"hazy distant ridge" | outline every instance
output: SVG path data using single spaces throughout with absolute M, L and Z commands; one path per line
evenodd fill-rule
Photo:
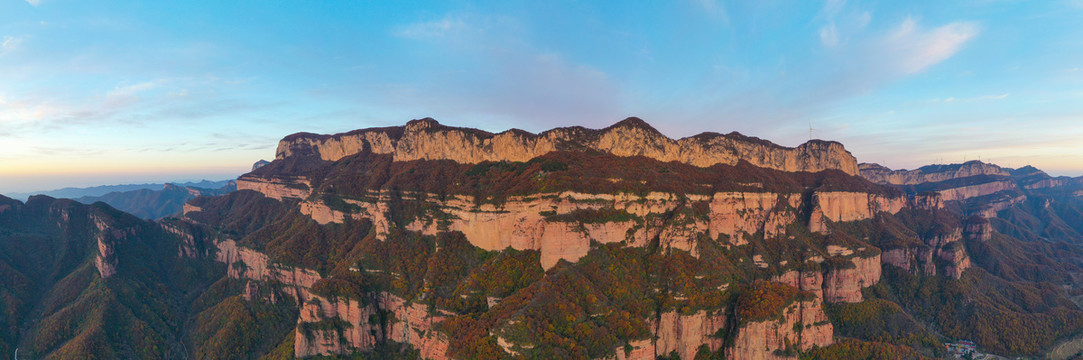
M 55 198 L 68 198 L 73 199 L 83 197 L 95 197 L 105 195 L 114 192 L 124 192 L 144 189 L 155 190 L 163 189 L 166 183 L 147 183 L 142 184 L 103 185 L 99 186 L 80 188 L 71 187 L 52 190 L 45 190 L 22 193 L 15 193 L 3 194 L 9 197 L 15 199 L 26 202 L 31 195 L 46 195 Z M 170 183 L 183 187 L 193 187 L 209 189 L 217 189 L 225 186 L 232 180 L 220 180 L 216 181 L 206 180 L 202 180 L 198 182 Z

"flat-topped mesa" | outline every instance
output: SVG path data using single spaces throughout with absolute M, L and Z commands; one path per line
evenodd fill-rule
M 936 182 L 981 175 L 1006 176 L 1011 175 L 999 166 L 978 161 L 969 161 L 961 164 L 939 165 L 929 165 L 913 170 L 893 170 L 875 163 L 863 163 L 858 166 L 861 176 L 875 183 L 897 185 L 913 185 Z
M 471 164 L 486 161 L 526 161 L 553 151 L 584 150 L 596 150 L 619 156 L 643 156 L 662 161 L 676 161 L 702 167 L 718 164 L 734 165 L 743 160 L 760 167 L 792 172 L 801 171 L 815 172 L 834 169 L 853 175 L 859 174 L 856 159 L 838 142 L 813 140 L 794 148 L 784 147 L 767 141 L 733 132 L 729 134 L 705 133 L 676 140 L 668 138 L 639 118 L 629 118 L 601 130 L 578 127 L 557 128 L 536 134 L 514 129 L 495 134 L 480 130 L 444 126 L 430 118 L 409 121 L 405 126 L 363 129 L 334 135 L 299 133 L 287 136 L 279 144 L 276 154 L 278 160 L 293 156 L 317 156 L 322 160 L 333 161 L 365 151 L 381 154 L 394 154 L 394 161 L 427 160 L 449 160 Z

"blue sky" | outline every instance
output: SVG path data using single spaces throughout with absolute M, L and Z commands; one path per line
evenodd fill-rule
M 233 177 L 245 172 L 255 160 L 272 158 L 278 138 L 299 131 L 331 133 L 373 126 L 399 125 L 410 119 L 431 116 L 446 124 L 498 131 L 514 127 L 536 132 L 558 126 L 604 127 L 629 116 L 640 116 L 671 137 L 734 130 L 793 147 L 807 140 L 810 121 L 816 138 L 842 141 L 859 160 L 898 168 L 981 159 L 1007 166 L 1035 165 L 1059 176 L 1083 174 L 1083 1 L 738 1 L 699 0 L 632 3 L 559 1 L 546 2 L 150 1 L 2 0 L 0 14 L 0 193 L 74 186 Z

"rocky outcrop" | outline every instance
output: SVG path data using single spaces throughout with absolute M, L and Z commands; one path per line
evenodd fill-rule
M 1003 191 L 1016 189 L 1015 183 L 1009 180 L 998 180 L 979 184 L 956 187 L 937 191 L 940 194 L 943 201 L 958 201 L 992 194 Z
M 117 273 L 117 261 L 116 252 L 114 246 L 116 241 L 124 236 L 124 232 L 113 228 L 100 217 L 91 215 L 90 219 L 97 229 L 97 233 L 95 237 L 98 251 L 94 261 L 95 266 L 98 271 L 101 278 L 107 278 L 111 277 Z
M 619 360 L 652 360 L 676 353 L 680 359 L 694 359 L 700 347 L 704 345 L 712 352 L 718 351 L 724 345 L 724 339 L 713 336 L 720 330 L 726 327 L 727 317 L 723 311 L 712 313 L 702 310 L 693 314 L 683 314 L 673 311 L 665 312 L 649 322 L 652 333 L 652 338 L 630 342 L 627 347 L 620 347 L 616 349 L 616 353 L 613 358 Z
M 970 204 L 970 208 L 965 213 L 975 215 L 985 218 L 993 218 L 997 217 L 999 212 L 1010 208 L 1017 204 L 1021 203 L 1027 200 L 1027 196 L 1018 193 L 1008 192 L 1005 192 L 996 194 L 977 200 L 974 204 Z
M 922 237 L 920 246 L 889 249 L 884 249 L 881 258 L 883 263 L 898 267 L 906 270 L 931 276 L 938 274 L 957 279 L 961 278 L 964 271 L 971 266 L 971 261 L 961 241 L 964 235 L 963 229 L 954 229 L 954 231 L 944 234 L 938 234 Z M 965 226 L 967 237 L 982 236 L 978 233 L 971 233 L 971 231 L 979 231 L 985 228 L 980 226 L 972 230 L 970 226 Z
M 747 137 L 737 133 L 726 134 L 706 133 L 677 140 L 670 139 L 639 119 L 629 118 L 605 129 L 593 130 L 580 127 L 558 128 L 536 134 L 514 129 L 495 134 L 473 129 L 446 127 L 431 119 L 414 120 L 401 127 L 364 129 L 336 135 L 321 135 L 301 133 L 288 136 L 280 142 L 276 154 L 276 160 L 292 156 L 316 156 L 324 160 L 333 161 L 365 151 L 381 154 L 393 154 L 395 161 L 447 159 L 462 163 L 477 163 L 485 161 L 526 161 L 553 151 L 568 149 L 590 149 L 609 153 L 619 156 L 643 156 L 666 162 L 676 161 L 702 167 L 718 164 L 734 165 L 743 160 L 760 167 L 786 171 L 805 171 L 840 170 L 851 175 L 858 175 L 857 161 L 840 143 L 814 140 L 793 148 L 783 147 L 760 139 Z
M 254 163 L 253 164 L 251 168 L 251 172 L 266 165 L 270 163 L 269 161 L 261 159 Z
M 863 163 L 858 166 L 861 176 L 875 183 L 895 185 L 914 185 L 926 183 L 940 182 L 949 180 L 981 175 L 1009 176 L 1008 172 L 998 166 L 977 161 L 970 161 L 962 164 L 940 165 L 929 165 L 913 170 L 892 170 L 878 164 Z
M 790 270 L 772 279 L 774 281 L 786 284 L 803 291 L 810 291 L 819 298 L 823 299 L 824 289 L 823 273 L 816 271 L 802 271 Z
M 280 200 L 286 198 L 291 198 L 304 199 L 310 195 L 310 182 L 306 179 L 302 177 L 262 177 L 250 174 L 246 174 L 236 180 L 237 190 L 253 190 L 261 193 L 268 197 Z
M 879 282 L 881 274 L 881 254 L 867 257 L 855 256 L 849 259 L 854 266 L 841 266 L 828 269 L 823 279 L 823 299 L 828 302 L 842 302 L 853 303 L 863 301 L 862 288 L 874 285 Z
M 315 295 L 302 306 L 295 335 L 294 357 L 301 358 L 320 355 L 343 355 L 361 351 L 371 350 L 379 343 L 390 341 L 414 345 L 424 359 L 447 359 L 448 338 L 434 329 L 434 325 L 444 320 L 445 316 L 429 314 L 425 306 L 417 304 L 407 304 L 403 299 L 382 291 L 375 298 L 363 303 L 356 300 L 344 298 L 329 299 Z M 381 312 L 392 315 L 386 324 L 380 317 Z
M 971 217 L 966 220 L 964 224 L 964 235 L 968 240 L 977 241 L 987 241 L 991 239 L 993 231 L 994 231 L 990 222 L 985 217 Z
M 815 192 L 813 196 L 814 206 L 820 210 L 823 217 L 834 222 L 841 222 L 861 220 L 871 218 L 880 212 L 896 213 L 908 205 L 908 200 L 903 196 L 892 197 L 876 194 L 856 192 Z
M 781 319 L 744 323 L 739 327 L 732 347 L 726 350 L 727 358 L 734 359 L 764 360 L 779 359 L 792 359 L 797 350 L 806 351 L 818 346 L 823 347 L 833 343 L 833 326 L 822 309 L 822 302 L 818 297 L 807 300 L 794 302 L 784 310 Z
M 203 211 L 201 210 L 203 209 L 198 206 L 187 203 L 186 203 L 182 205 L 182 215 L 188 215 L 189 213 L 198 212 Z
M 1038 180 L 1032 183 L 1024 185 L 1024 188 L 1034 190 L 1032 189 L 1037 189 L 1050 188 L 1062 186 L 1067 182 L 1061 179 L 1051 178 L 1046 179 Z
M 884 264 L 888 264 L 908 271 L 912 271 L 913 261 L 916 256 L 913 248 L 896 248 L 894 249 L 883 250 L 881 257 L 881 262 Z
M 300 305 L 312 297 L 309 290 L 314 283 L 322 278 L 316 271 L 277 264 L 271 261 L 268 256 L 258 251 L 239 246 L 232 240 L 224 240 L 215 243 L 218 249 L 215 261 L 227 264 L 227 275 L 232 278 L 281 283 L 291 290 L 291 294 Z
M 926 210 L 944 209 L 944 203 L 940 194 L 935 192 L 925 192 L 927 193 L 916 194 L 911 200 L 911 206 L 915 208 Z
M 95 265 L 101 278 L 108 278 L 116 274 L 116 262 L 115 251 L 111 245 L 107 243 L 104 235 L 99 235 L 97 238 L 97 242 L 98 254 L 95 259 Z
M 214 243 L 217 247 L 216 261 L 227 264 L 227 275 L 232 278 L 275 284 L 282 287 L 301 307 L 295 334 L 295 357 L 347 354 L 372 349 L 375 344 L 388 340 L 408 344 L 419 350 L 425 359 L 445 359 L 448 343 L 446 336 L 435 331 L 434 326 L 446 317 L 442 315 L 431 315 L 426 306 L 408 303 L 399 297 L 382 291 L 367 301 L 344 298 L 329 299 L 312 293 L 310 288 L 322 278 L 316 271 L 272 263 L 265 254 L 237 245 L 232 239 Z M 245 296 L 250 299 L 255 292 L 250 281 Z M 385 323 L 376 318 L 377 314 L 386 314 L 390 319 Z
M 732 245 L 741 245 L 745 243 L 744 236 L 752 234 L 762 230 L 766 238 L 772 238 L 785 233 L 785 227 L 796 220 L 793 210 L 800 206 L 801 198 L 800 194 L 750 193 L 716 193 L 711 198 L 709 220 L 709 235 L 713 238 L 718 238 L 719 234 L 728 236 Z

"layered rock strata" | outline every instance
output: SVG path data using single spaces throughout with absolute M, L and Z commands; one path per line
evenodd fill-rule
M 825 301 L 834 303 L 839 302 L 855 303 L 863 301 L 862 288 L 874 285 L 879 282 L 881 274 L 881 253 L 868 257 L 855 256 L 849 259 L 853 263 L 853 267 L 832 268 L 827 271 L 823 279 L 823 292 L 822 296 Z
M 735 359 L 764 360 L 785 359 L 793 359 L 792 353 L 797 350 L 807 351 L 815 347 L 823 347 L 833 343 L 833 326 L 822 309 L 822 303 L 818 297 L 808 300 L 795 302 L 783 310 L 783 315 L 781 319 L 745 323 L 739 327 L 733 346 L 726 351 L 727 358 Z
M 680 359 L 694 359 L 701 345 L 705 345 L 712 353 L 718 350 L 724 345 L 724 339 L 712 336 L 727 325 L 727 317 L 722 313 L 709 313 L 702 310 L 693 314 L 682 314 L 672 311 L 661 314 L 657 319 L 652 319 L 649 325 L 653 334 L 651 339 L 646 339 L 630 342 L 627 347 L 619 347 L 611 359 L 624 360 L 651 360 L 677 353 Z
M 814 140 L 793 148 L 784 147 L 762 140 L 733 133 L 726 135 L 706 133 L 677 140 L 670 139 L 639 119 L 630 118 L 604 129 L 593 130 L 580 127 L 558 128 L 536 134 L 514 129 L 495 134 L 473 129 L 446 127 L 431 119 L 414 120 L 401 127 L 364 129 L 335 135 L 321 135 L 305 133 L 291 135 L 280 141 L 276 154 L 277 160 L 292 156 L 315 156 L 324 160 L 333 161 L 364 151 L 380 154 L 393 154 L 395 161 L 447 159 L 462 163 L 477 163 L 485 161 L 526 161 L 553 151 L 568 149 L 585 149 L 601 151 L 620 156 L 643 156 L 665 162 L 676 161 L 702 167 L 718 164 L 734 165 L 743 160 L 760 167 L 786 171 L 806 171 L 839 170 L 851 175 L 858 175 L 857 161 L 840 143 Z
M 998 192 L 1016 189 L 1015 183 L 1009 180 L 1000 180 L 979 184 L 956 187 L 937 191 L 940 194 L 943 201 L 959 201 L 982 196 L 994 194 Z
M 238 191 L 243 190 L 253 190 L 261 193 L 270 198 L 281 200 L 287 198 L 303 199 L 310 195 L 310 181 L 302 177 L 289 176 L 273 177 L 259 177 L 246 174 L 236 181 Z
M 425 306 L 414 304 L 408 304 L 400 298 L 382 291 L 373 299 L 367 299 L 372 303 L 362 303 L 356 300 L 343 298 L 329 299 L 315 295 L 303 305 L 295 334 L 295 357 L 300 358 L 321 355 L 325 356 L 342 355 L 371 349 L 379 343 L 388 340 L 411 345 L 418 349 L 423 359 L 447 359 L 448 341 L 445 335 L 434 330 L 434 325 L 444 320 L 443 316 L 429 314 Z M 380 317 L 381 311 L 391 314 L 390 324 L 384 324 Z M 324 326 L 328 321 L 339 322 L 338 326 Z
M 408 344 L 419 350 L 425 359 L 445 359 L 448 346 L 447 338 L 433 329 L 434 324 L 442 321 L 443 317 L 430 315 L 426 307 L 409 303 L 394 295 L 384 292 L 379 293 L 374 300 L 365 302 L 343 298 L 330 299 L 311 293 L 310 288 L 322 278 L 316 271 L 272 263 L 265 254 L 237 245 L 233 240 L 224 240 L 216 243 L 217 248 L 216 261 L 227 264 L 227 275 L 232 278 L 279 284 L 294 298 L 301 308 L 295 333 L 294 354 L 299 358 L 320 355 L 348 354 L 372 349 L 377 343 L 387 340 Z M 373 317 L 382 312 L 392 320 L 385 326 Z
M 478 205 L 471 196 L 456 196 L 444 201 L 428 200 L 438 212 L 420 218 L 407 225 L 407 230 L 431 234 L 443 231 L 460 231 L 474 245 L 487 250 L 499 250 L 511 247 L 520 250 L 540 250 L 543 268 L 551 268 L 561 259 L 574 262 L 586 254 L 592 241 L 603 243 L 624 242 L 632 246 L 644 246 L 656 236 L 666 248 L 687 251 L 695 255 L 696 249 L 694 240 L 701 234 L 713 239 L 729 239 L 723 242 L 733 246 L 746 244 L 745 237 L 762 231 L 766 239 L 784 235 L 788 225 L 797 221 L 795 209 L 802 207 L 802 194 L 754 193 L 718 193 L 711 195 L 681 195 L 665 193 L 652 193 L 642 196 L 631 194 L 587 194 L 566 192 L 509 198 L 501 207 L 491 204 Z M 907 205 L 905 197 L 885 197 L 874 194 L 851 192 L 816 192 L 813 197 L 816 209 L 824 219 L 834 222 L 868 219 L 883 211 L 895 214 Z M 389 231 L 392 222 L 387 218 L 390 194 L 370 193 L 367 197 L 375 201 L 344 199 L 355 211 L 335 210 L 317 199 L 301 202 L 301 211 L 320 223 L 342 222 L 347 218 L 368 219 L 373 222 L 378 238 L 383 238 Z M 560 217 L 577 211 L 608 211 L 623 215 L 585 223 L 567 221 Z M 661 216 L 679 207 L 695 207 L 694 203 L 702 203 L 709 212 L 700 216 L 681 216 L 663 221 Z M 403 199 L 431 199 L 436 197 L 422 194 L 406 194 Z
M 964 233 L 962 229 L 955 229 L 951 233 L 927 236 L 921 238 L 923 244 L 919 246 L 889 249 L 884 250 L 881 258 L 883 263 L 901 268 L 905 270 L 928 275 L 942 275 L 957 279 L 961 278 L 964 271 L 971 266 L 970 259 L 961 241 L 963 239 Z M 972 229 L 968 226 L 968 236 L 982 236 L 971 234 Z

